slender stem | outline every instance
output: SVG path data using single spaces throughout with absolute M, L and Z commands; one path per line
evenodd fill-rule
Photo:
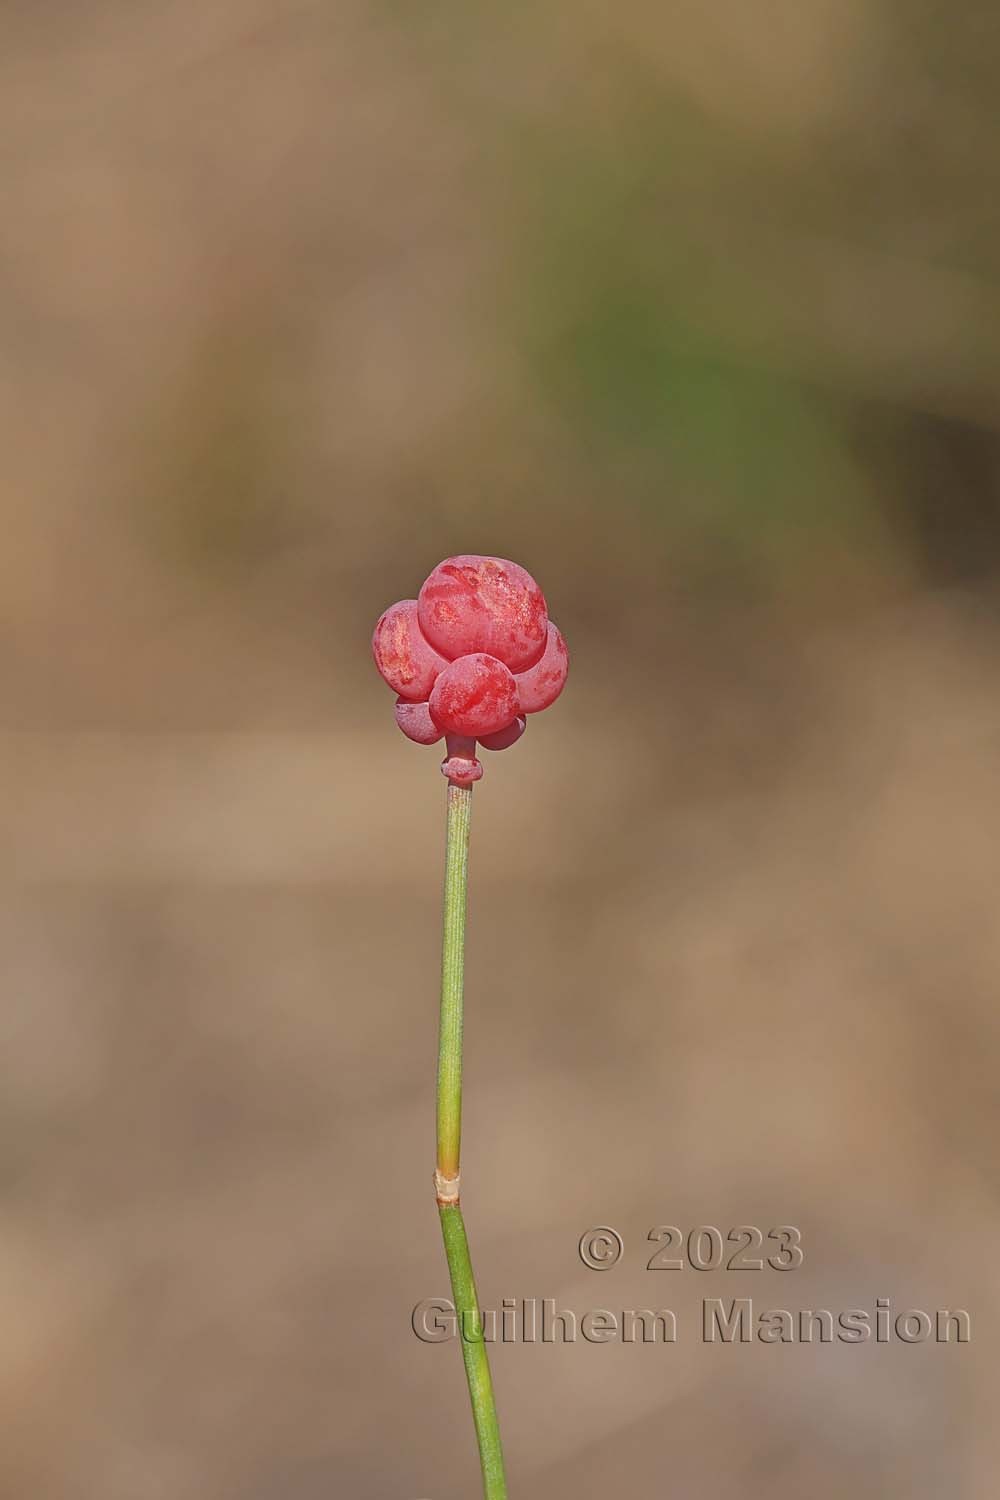
M 507 1492 L 495 1402 L 467 1237 L 458 1198 L 460 1169 L 464 953 L 471 786 L 450 782 L 448 788 L 439 1056 L 437 1092 L 437 1191 L 440 1219 L 481 1461 L 485 1500 L 506 1500 Z
M 437 1093 L 437 1169 L 444 1178 L 453 1179 L 459 1176 L 461 1137 L 462 1087 L 463 992 L 468 858 L 472 787 L 449 783 L 447 797 L 447 824 L 443 919 L 442 972 Z
M 485 1500 L 506 1500 L 507 1495 L 501 1442 L 490 1370 L 467 1238 L 460 1205 L 438 1205 L 450 1275 L 481 1463 Z

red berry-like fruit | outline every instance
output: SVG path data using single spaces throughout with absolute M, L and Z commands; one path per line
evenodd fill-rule
M 557 627 L 549 621 L 547 640 L 541 657 L 528 671 L 518 674 L 515 678 L 521 713 L 534 713 L 545 709 L 559 696 L 566 682 L 569 664 L 566 643 Z
M 452 784 L 470 785 L 483 775 L 483 767 L 476 758 L 476 742 L 495 752 L 511 747 L 524 732 L 526 714 L 539 712 L 554 701 L 566 682 L 569 655 L 559 630 L 548 621 L 546 602 L 535 580 L 519 565 L 501 558 L 461 554 L 438 565 L 425 582 L 417 599 L 395 603 L 380 616 L 371 644 L 379 673 L 397 695 L 395 718 L 402 733 L 419 744 L 432 744 L 445 734 L 448 752 L 441 769 Z
M 375 628 L 372 641 L 373 654 L 378 671 L 390 687 L 403 699 L 414 702 L 426 701 L 437 677 L 448 662 L 428 643 L 419 626 L 417 600 L 405 600 L 393 605 L 382 614 Z
M 480 739 L 506 729 L 519 714 L 518 693 L 513 675 L 505 664 L 492 655 L 476 652 L 462 656 L 446 666 L 436 679 L 429 703 L 431 717 L 437 725 L 448 733 Z
M 547 612 L 544 596 L 534 579 L 522 567 L 505 559 L 462 554 L 439 563 L 426 580 L 418 596 L 418 618 L 423 633 L 430 645 L 450 660 L 476 653 L 490 654 L 516 673 L 530 667 L 542 654 L 546 639 Z

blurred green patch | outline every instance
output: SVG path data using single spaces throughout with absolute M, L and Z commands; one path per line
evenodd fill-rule
M 682 319 L 659 289 L 604 279 L 573 312 L 562 329 L 533 349 L 533 361 L 544 385 L 594 445 L 631 452 L 654 477 L 655 503 L 666 526 L 718 534 L 729 532 L 751 552 L 776 553 L 859 521 L 860 480 L 847 455 L 844 433 L 832 404 L 790 379 L 736 361 L 734 355 Z M 643 501 L 649 506 L 652 498 L 644 486 Z
M 853 453 L 854 401 L 794 375 L 795 366 L 811 367 L 810 350 L 788 350 L 769 322 L 767 291 L 740 256 L 739 226 L 753 209 L 746 201 L 746 147 L 687 103 L 663 94 L 653 101 L 638 83 L 635 97 L 598 132 L 575 126 L 548 135 L 529 129 L 517 155 L 532 164 L 521 176 L 518 241 L 507 286 L 515 333 L 531 382 L 576 436 L 586 463 L 629 473 L 632 481 L 615 503 L 639 506 L 670 543 L 684 537 L 696 550 L 716 547 L 748 569 L 783 569 L 834 544 L 844 552 L 877 548 L 881 525 L 866 473 Z M 754 193 L 766 202 L 767 152 L 755 158 Z M 763 361 L 754 350 L 773 348 L 779 357 Z

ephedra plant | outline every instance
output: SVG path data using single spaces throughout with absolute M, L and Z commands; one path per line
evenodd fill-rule
M 544 710 L 559 696 L 568 675 L 568 652 L 561 633 L 550 620 L 542 591 L 530 574 L 513 562 L 490 556 L 462 555 L 441 562 L 423 583 L 417 598 L 393 604 L 379 619 L 373 637 L 373 654 L 380 674 L 396 695 L 396 722 L 406 737 L 425 746 L 445 739 L 447 754 L 440 767 L 448 783 L 437 1102 L 437 1156 L 434 1184 L 478 1443 L 486 1500 L 505 1500 L 507 1493 L 499 1428 L 486 1346 L 478 1330 L 479 1307 L 460 1199 L 464 948 L 472 787 L 483 774 L 476 743 L 493 752 L 511 747 L 525 731 L 526 716 Z

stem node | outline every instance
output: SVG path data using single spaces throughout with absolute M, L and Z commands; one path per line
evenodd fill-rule
M 435 1169 L 434 1177 L 436 1196 L 438 1206 L 449 1205 L 458 1205 L 460 1196 L 460 1176 L 449 1177 Z

